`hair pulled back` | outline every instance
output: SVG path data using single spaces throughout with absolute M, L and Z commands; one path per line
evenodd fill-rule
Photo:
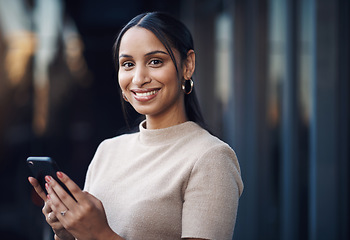
M 150 12 L 138 15 L 128 22 L 120 32 L 113 46 L 113 60 L 114 58 L 117 73 L 119 69 L 119 52 L 121 40 L 127 30 L 135 26 L 141 27 L 150 31 L 159 39 L 166 49 L 170 56 L 175 66 L 177 73 L 180 74 L 178 67 L 172 48 L 176 49 L 180 54 L 181 59 L 180 66 L 187 57 L 188 50 L 194 50 L 193 38 L 189 30 L 182 22 L 171 16 L 165 13 L 157 12 Z M 189 120 L 195 122 L 205 129 L 206 127 L 203 117 L 201 113 L 199 104 L 195 92 L 195 88 L 190 94 L 185 94 L 185 108 L 186 114 Z M 122 101 L 125 116 L 126 115 L 124 102 Z

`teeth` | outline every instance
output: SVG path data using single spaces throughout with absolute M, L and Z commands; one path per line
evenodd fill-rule
M 153 95 L 158 91 L 156 90 L 152 90 L 154 91 L 139 93 L 135 93 L 137 97 L 138 96 L 143 97 Z

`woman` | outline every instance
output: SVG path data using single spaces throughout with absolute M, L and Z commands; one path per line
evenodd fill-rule
M 28 179 L 45 203 L 43 213 L 55 233 L 55 239 L 220 239 L 231 239 L 235 223 L 239 197 L 243 189 L 239 166 L 235 153 L 229 146 L 210 134 L 205 130 L 194 92 L 192 77 L 195 67 L 195 54 L 191 35 L 186 27 L 179 21 L 165 14 L 159 13 L 145 13 L 135 17 L 121 30 L 114 47 L 114 56 L 118 72 L 119 83 L 123 98 L 139 113 L 145 115 L 145 120 L 139 124 L 139 132 L 119 136 L 105 141 L 99 146 L 89 167 L 83 192 L 68 176 L 59 171 L 57 175 L 73 194 L 77 201 L 70 197 L 50 176 L 46 177 L 47 197 L 34 178 Z

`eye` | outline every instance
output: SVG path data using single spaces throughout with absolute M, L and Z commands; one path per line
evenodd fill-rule
M 160 66 L 163 62 L 162 60 L 158 59 L 153 59 L 150 61 L 150 65 L 156 66 Z
M 121 64 L 122 67 L 126 69 L 129 69 L 133 67 L 135 65 L 131 62 L 125 62 Z

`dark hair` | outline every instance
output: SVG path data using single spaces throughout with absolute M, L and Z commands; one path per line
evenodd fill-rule
M 119 49 L 121 40 L 126 31 L 135 26 L 144 28 L 152 32 L 163 44 L 170 56 L 175 66 L 177 72 L 179 75 L 179 71 L 174 54 L 171 48 L 175 48 L 180 54 L 181 62 L 187 58 L 187 54 L 189 50 L 194 50 L 194 46 L 192 36 L 187 27 L 181 22 L 168 14 L 159 12 L 152 12 L 148 13 L 143 13 L 133 18 L 120 32 L 113 47 L 113 56 L 117 72 L 119 68 Z M 200 107 L 195 92 L 194 88 L 190 94 L 185 94 L 185 108 L 186 114 L 189 120 L 195 122 L 205 129 L 207 128 L 200 110 Z M 124 100 L 122 100 L 124 116 L 127 116 Z

